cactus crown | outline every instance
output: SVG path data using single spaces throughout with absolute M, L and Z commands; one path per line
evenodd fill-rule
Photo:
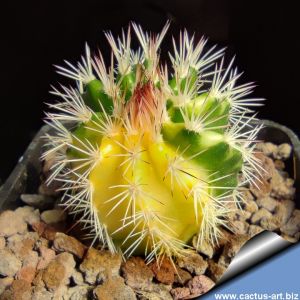
M 260 99 L 247 99 L 253 88 L 253 83 L 237 85 L 240 74 L 232 67 L 233 61 L 224 69 L 223 49 L 216 51 L 214 47 L 204 52 L 207 40 L 203 38 L 197 43 L 184 31 L 180 33 L 179 44 L 173 39 L 174 51 L 170 56 L 172 74 L 159 60 L 159 48 L 168 28 L 168 22 L 160 34 L 144 33 L 140 26 L 131 24 L 142 48 L 135 52 L 131 48 L 131 28 L 115 40 L 110 32 L 105 34 L 112 50 L 110 67 L 106 67 L 101 53 L 92 57 L 86 45 L 86 54 L 76 66 L 66 61 L 67 67 L 57 67 L 59 73 L 76 81 L 76 88 L 62 86 L 60 90 L 54 88 L 52 93 L 63 100 L 49 105 L 54 111 L 46 114 L 46 122 L 54 128 L 55 133 L 47 136 L 47 149 L 42 157 L 55 154 L 53 172 L 48 181 L 56 180 L 64 182 L 60 190 L 65 191 L 63 203 L 71 213 L 75 214 L 89 231 L 89 235 L 113 252 L 120 251 L 126 256 L 144 252 L 149 261 L 165 256 L 176 257 L 185 253 L 190 239 L 197 233 L 199 243 L 205 241 L 215 244 L 220 234 L 220 225 L 226 225 L 226 217 L 233 203 L 238 204 L 241 198 L 242 188 L 247 182 L 255 183 L 258 175 L 263 169 L 254 154 L 255 139 L 260 127 L 253 126 L 254 112 L 248 107 L 260 105 Z

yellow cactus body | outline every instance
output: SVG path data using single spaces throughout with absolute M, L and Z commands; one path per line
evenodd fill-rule
M 161 231 L 166 232 L 171 237 L 187 243 L 190 238 L 199 231 L 202 215 L 199 207 L 197 217 L 195 214 L 193 193 L 191 193 L 192 189 L 199 180 L 207 180 L 206 174 L 196 165 L 183 159 L 169 146 L 162 141 L 157 142 L 152 139 L 150 134 L 124 136 L 121 132 L 109 138 L 103 137 L 99 150 L 99 160 L 97 164 L 89 174 L 89 180 L 92 186 L 93 195 L 92 196 L 93 204 L 96 208 L 100 220 L 108 229 L 108 233 L 114 237 L 115 243 L 122 247 L 125 237 L 129 235 L 132 230 L 148 230 L 145 240 L 150 248 L 152 248 L 151 233 L 155 239 L 159 240 Z M 125 227 L 123 231 L 118 231 L 132 215 L 136 215 L 140 213 L 149 214 L 149 218 L 143 218 L 139 225 L 135 228 L 137 221 Z M 143 249 L 146 245 L 140 245 L 138 250 Z M 202 199 L 204 205 L 208 197 Z M 132 156 L 128 151 L 132 150 Z M 177 165 L 173 162 L 177 160 Z

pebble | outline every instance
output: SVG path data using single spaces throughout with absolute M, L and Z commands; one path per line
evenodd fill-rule
M 62 284 L 64 284 L 63 280 L 65 279 L 66 275 L 66 273 L 65 266 L 59 263 L 58 261 L 54 260 L 53 262 L 52 260 L 42 274 L 42 279 L 44 283 L 48 290 L 54 291 L 55 290 Z
M 223 265 L 221 266 L 227 267 L 238 252 L 241 248 L 246 242 L 249 238 L 248 235 L 234 235 L 225 245 L 223 251 L 218 261 L 218 264 Z
M 203 254 L 208 257 L 211 258 L 213 257 L 214 253 L 214 249 L 212 245 L 206 241 L 204 240 L 201 241 L 196 234 L 193 238 L 192 242 L 193 246 L 199 253 Z
M 275 156 L 274 154 L 274 158 L 277 159 L 281 159 L 285 160 L 289 158 L 291 156 L 292 148 L 290 144 L 285 143 L 283 144 L 282 144 L 278 146 L 278 150 L 276 154 Z
M 280 203 L 276 208 L 274 212 L 274 214 L 278 217 L 280 221 L 280 225 L 284 225 L 289 220 L 293 213 L 295 208 L 295 202 L 290 200 L 284 200 L 280 202 Z
M 11 251 L 7 249 L 2 249 L 4 250 L 0 250 L 0 275 L 5 276 L 9 276 L 11 277 L 15 275 L 20 269 L 22 265 L 22 264 L 21 260 L 16 257 Z
M 224 267 L 224 265 L 219 264 L 212 260 L 209 260 L 208 265 L 208 274 L 211 279 L 216 282 L 220 280 L 222 276 L 225 272 L 226 271 L 226 267 Z
M 269 196 L 268 196 L 261 198 L 257 199 L 256 203 L 257 203 L 258 206 L 266 209 L 271 212 L 273 212 L 278 204 L 278 201 Z
M 51 210 L 47 210 L 43 212 L 42 211 L 41 217 L 42 221 L 49 225 L 65 221 L 67 216 L 65 212 L 66 211 L 64 211 L 60 209 L 53 209 Z
M 22 263 L 23 261 L 23 266 L 32 266 L 33 268 L 37 268 L 38 263 L 39 259 L 38 254 L 36 251 L 30 251 L 26 257 L 24 257 Z
M 260 198 L 270 194 L 272 189 L 271 183 L 265 178 L 260 178 L 260 181 L 256 181 L 256 185 L 252 184 L 250 187 L 251 192 L 255 195 L 256 198 Z
M 179 300 L 188 298 L 190 295 L 190 289 L 186 287 L 179 287 L 172 289 L 171 292 L 172 295 L 174 300 Z
M 122 266 L 122 273 L 126 283 L 128 285 L 135 290 L 137 289 L 140 290 L 145 290 L 151 283 L 153 279 L 154 275 L 151 269 L 146 265 L 144 260 L 142 258 L 138 257 L 132 257 L 127 260 Z
M 72 281 L 77 285 L 84 285 L 84 281 L 82 273 L 77 271 L 77 270 L 74 269 L 74 270 L 71 276 Z
M 244 204 L 244 209 L 252 214 L 256 212 L 259 209 L 258 206 L 255 201 L 245 201 Z
M 120 255 L 112 254 L 108 251 L 99 251 L 93 248 L 89 248 L 85 256 L 83 261 L 80 266 L 80 270 L 84 273 L 85 281 L 90 284 L 97 284 L 95 283 L 108 280 L 109 278 L 119 276 L 120 269 L 122 260 Z
M 20 197 L 23 202 L 28 205 L 35 208 L 42 209 L 48 209 L 52 207 L 53 207 L 54 198 L 50 197 L 40 194 L 22 194 Z
M 15 210 L 16 216 L 16 218 L 22 218 L 27 224 L 32 225 L 32 224 L 40 221 L 40 215 L 39 210 L 36 209 L 36 211 L 33 207 L 29 206 L 21 206 L 23 207 L 19 207 Z
M 160 282 L 164 284 L 171 284 L 174 282 L 175 278 L 175 274 L 176 270 L 175 270 L 174 266 L 170 260 L 170 259 L 165 258 L 160 261 L 155 261 L 149 265 L 154 274 L 156 279 Z
M 73 237 L 67 235 L 63 233 L 57 232 L 54 239 L 53 244 L 54 249 L 59 252 L 63 252 L 65 251 L 70 253 L 77 257 L 77 258 L 82 259 L 84 255 L 86 247 L 83 244 Z
M 39 237 L 33 232 L 28 232 L 24 235 L 21 235 L 17 234 L 10 236 L 7 240 L 7 248 L 11 250 L 17 257 L 23 261 L 29 254 L 32 251 L 36 241 Z
M 32 229 L 37 232 L 39 236 L 44 238 L 50 241 L 53 241 L 55 238 L 57 230 L 53 227 L 42 222 L 32 223 Z
M 253 237 L 258 234 L 262 232 L 263 231 L 265 230 L 261 227 L 256 225 L 251 225 L 249 226 L 248 235 L 251 237 Z
M 77 286 L 68 288 L 67 295 L 67 299 L 72 300 L 85 300 L 89 299 L 88 297 L 90 289 L 92 288 L 87 285 L 80 285 L 82 286 Z
M 263 154 L 259 153 L 258 152 L 255 156 L 259 159 L 260 162 L 263 167 L 264 171 L 262 170 L 260 175 L 262 179 L 266 181 L 270 179 L 274 174 L 276 172 L 276 168 L 273 160 Z
M 181 257 L 179 257 L 177 262 L 179 266 L 179 267 L 183 268 L 187 270 L 191 273 L 198 275 L 204 274 L 206 270 L 208 265 L 207 261 L 204 260 L 202 256 L 195 252 L 193 252 L 191 251 L 190 253 Z
M 182 284 L 180 285 L 185 285 L 192 277 L 192 275 L 188 272 L 183 269 L 182 269 L 178 267 L 177 267 L 176 271 L 175 278 L 174 282 L 177 283 Z
M 137 300 L 136 296 L 134 292 L 129 286 L 125 285 L 124 280 L 122 277 L 118 276 L 117 277 L 109 279 L 102 284 L 96 287 L 93 292 L 96 299 L 101 300 L 110 300 L 114 299 L 123 300 Z
M 49 291 L 47 291 L 47 289 L 43 287 L 34 287 L 32 295 L 32 300 L 48 300 L 53 298 L 53 293 Z
M 272 143 L 266 142 L 268 143 L 259 143 L 257 146 L 257 148 L 261 151 L 267 156 L 272 157 L 276 159 L 285 160 L 289 158 L 291 156 L 292 148 L 290 144 L 284 143 L 278 146 Z
M 243 221 L 236 220 L 232 222 L 231 221 L 231 225 L 230 229 L 236 234 L 241 235 L 247 234 L 249 228 L 249 224 L 247 222 Z
M 274 153 L 276 155 L 278 150 L 278 146 L 272 143 L 268 142 L 264 143 L 258 143 L 256 146 L 257 149 L 263 152 L 266 156 L 273 157 L 274 157 Z
M 261 208 L 256 212 L 254 213 L 251 219 L 251 223 L 254 224 L 259 224 L 261 220 L 261 219 L 266 218 L 264 219 L 268 219 L 272 218 L 272 214 L 267 210 L 265 208 Z
M 0 296 L 0 300 L 15 300 L 13 299 L 20 300 L 30 300 L 32 299 L 31 286 L 27 281 L 19 279 L 13 281 L 9 289 L 6 289 L 2 295 Z
M 171 300 L 173 299 L 170 293 L 171 289 L 172 289 L 171 285 L 159 284 L 152 283 L 149 287 L 148 291 L 139 291 L 139 298 L 145 300 Z
M 272 186 L 271 196 L 277 199 L 293 199 L 295 194 L 295 188 L 292 187 L 293 183 L 294 183 L 292 179 L 287 179 L 283 178 L 277 170 L 271 180 L 271 188 Z
M 39 247 L 40 257 L 38 262 L 37 267 L 38 270 L 45 269 L 49 264 L 54 259 L 56 255 L 54 250 L 48 248 L 42 245 L 42 246 Z
M 292 237 L 296 235 L 300 230 L 300 211 L 299 209 L 295 209 L 297 210 L 294 210 L 292 215 L 291 217 L 285 225 L 281 228 L 280 227 L 281 232 L 287 235 Z
M 72 275 L 74 267 L 75 267 L 75 263 L 74 259 L 72 255 L 68 253 L 60 253 L 62 254 L 58 254 L 54 260 L 50 262 L 46 269 L 42 271 L 42 279 L 46 286 L 48 290 L 50 290 L 54 291 L 61 287 L 62 286 L 69 284 L 71 275 Z
M 270 231 L 274 231 L 278 229 L 280 226 L 280 222 L 278 218 L 276 218 L 272 217 L 271 219 L 267 218 L 263 218 L 260 223 L 261 227 L 266 230 Z
M 5 289 L 11 285 L 14 280 L 13 277 L 3 277 L 5 278 L 0 278 L 0 296 L 4 291 Z
M 16 279 L 24 280 L 25 281 L 31 284 L 35 278 L 36 268 L 35 268 L 31 266 L 25 266 L 21 268 L 16 275 Z
M 18 216 L 14 211 L 6 210 L 7 211 L 3 211 L 0 215 L 0 237 L 8 237 L 15 234 L 19 233 L 21 234 L 25 233 L 27 229 L 27 225 L 24 221 L 23 218 L 19 217 Z
M 189 297 L 196 297 L 201 295 L 209 291 L 215 284 L 210 278 L 204 275 L 200 275 L 192 278 L 188 283 L 188 288 L 189 286 L 191 296 Z

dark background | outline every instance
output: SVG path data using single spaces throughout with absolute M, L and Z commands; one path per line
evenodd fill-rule
M 51 84 L 69 83 L 54 72 L 53 64 L 62 65 L 64 58 L 74 62 L 78 60 L 84 49 L 84 42 L 88 42 L 92 49 L 100 48 L 107 58 L 110 51 L 101 31 L 110 29 L 117 35 L 122 27 L 127 27 L 130 20 L 138 21 L 146 30 L 160 31 L 168 18 L 172 24 L 166 39 L 162 46 L 163 53 L 170 49 L 171 35 L 178 36 L 179 30 L 185 27 L 198 38 L 204 35 L 210 38 L 210 43 L 227 47 L 228 56 L 236 54 L 236 63 L 245 73 L 242 81 L 255 81 L 258 85 L 253 96 L 268 98 L 266 106 L 260 109 L 260 117 L 272 119 L 288 126 L 300 134 L 299 105 L 300 98 L 299 57 L 300 52 L 299 41 L 300 28 L 299 23 L 299 11 L 296 6 L 297 1 L 280 1 L 278 5 L 276 1 L 248 0 L 180 0 L 155 1 L 130 0 L 120 2 L 114 1 L 80 1 L 29 0 L 25 1 L 15 1 L 2 7 L 1 48 L 1 94 L 1 116 L 0 120 L 1 140 L 0 179 L 5 180 L 32 138 L 42 124 L 43 112 L 46 108 L 44 103 L 53 101 L 48 92 Z

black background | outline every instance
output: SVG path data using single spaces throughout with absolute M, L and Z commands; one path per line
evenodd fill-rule
M 48 92 L 51 84 L 57 85 L 59 81 L 68 84 L 67 80 L 55 73 L 53 64 L 63 64 L 63 58 L 75 62 L 83 52 L 85 41 L 95 50 L 99 47 L 107 58 L 109 54 L 109 49 L 101 31 L 110 29 L 117 35 L 122 27 L 127 27 L 131 19 L 138 22 L 147 30 L 160 31 L 168 18 L 172 24 L 162 48 L 163 53 L 170 49 L 171 35 L 177 36 L 180 29 L 185 27 L 198 38 L 204 35 L 210 38 L 211 45 L 217 43 L 220 47 L 227 46 L 228 58 L 236 53 L 236 63 L 244 72 L 243 81 L 255 81 L 258 85 L 253 96 L 267 98 L 266 106 L 260 109 L 260 117 L 272 119 L 288 126 L 300 134 L 299 112 L 300 90 L 299 71 L 300 39 L 299 11 L 296 6 L 297 1 L 282 1 L 242 0 L 227 1 L 215 0 L 176 0 L 158 1 L 129 0 L 120 2 L 114 1 L 79 1 L 29 0 L 25 1 L 15 1 L 2 7 L 1 46 L 1 114 L 0 123 L 1 133 L 0 179 L 5 179 L 36 132 L 42 124 L 43 112 L 46 108 L 44 103 L 53 101 Z

